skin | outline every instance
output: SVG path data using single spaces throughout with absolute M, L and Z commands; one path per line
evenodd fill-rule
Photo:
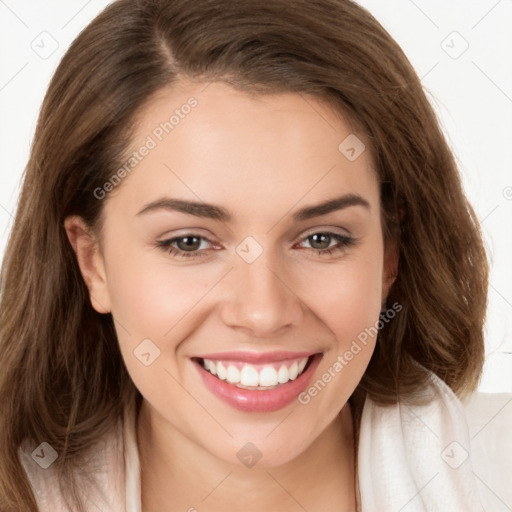
M 296 401 L 281 410 L 265 413 L 241 412 L 220 401 L 204 384 L 190 357 L 230 350 L 269 352 L 280 350 L 323 352 L 323 356 L 311 382 L 318 380 L 362 331 L 376 323 L 396 270 L 396 249 L 384 246 L 380 214 L 379 187 L 368 150 L 352 162 L 337 147 L 354 129 L 316 97 L 294 94 L 255 96 L 233 90 L 228 84 L 182 83 L 161 91 L 140 114 L 130 149 L 138 149 L 157 126 L 192 96 L 199 102 L 104 200 L 104 224 L 101 236 L 95 236 L 78 216 L 66 218 L 65 226 L 96 311 L 113 315 L 125 365 L 144 399 L 136 427 L 142 473 L 143 511 L 177 510 L 221 511 L 230 503 L 230 510 L 259 511 L 272 510 L 355 511 L 354 446 L 349 398 L 364 373 L 375 346 L 374 338 L 305 406 Z M 164 209 L 137 215 L 147 204 L 164 196 L 216 204 L 230 211 L 233 219 L 227 222 Z M 370 206 L 351 206 L 299 222 L 292 219 L 293 212 L 344 194 L 359 194 Z M 207 238 L 196 250 L 204 256 L 181 258 L 156 245 L 159 241 L 192 234 Z M 310 238 L 311 234 L 329 232 L 355 238 L 355 243 L 326 255 L 314 251 L 339 246 L 338 239 L 330 238 L 323 246 Z M 147 367 L 132 353 L 148 337 L 160 349 L 160 356 Z M 250 264 L 235 251 L 248 235 L 254 238 L 264 252 Z M 248 441 L 255 445 L 263 457 L 252 469 L 243 466 L 236 454 Z

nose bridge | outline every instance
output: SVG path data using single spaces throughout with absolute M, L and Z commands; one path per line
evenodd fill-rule
M 249 240 L 245 243 L 243 241 L 237 249 L 234 271 L 231 276 L 223 309 L 223 320 L 228 325 L 247 329 L 251 331 L 254 336 L 270 336 L 279 331 L 284 327 L 299 323 L 302 317 L 302 310 L 300 300 L 290 287 L 282 270 L 282 266 L 278 260 L 279 255 L 261 246 L 256 247 L 253 241 Z

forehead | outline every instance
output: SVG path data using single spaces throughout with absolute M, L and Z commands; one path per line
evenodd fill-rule
M 369 201 L 377 200 L 377 184 L 370 153 L 366 151 L 362 138 L 340 114 L 318 98 L 298 93 L 259 95 L 238 91 L 223 83 L 193 83 L 181 82 L 159 92 L 141 111 L 137 118 L 125 164 L 126 176 L 113 194 L 133 210 L 146 201 L 164 194 L 208 202 L 228 203 L 241 210 L 255 208 L 261 213 L 261 205 L 280 205 L 280 211 L 300 201 L 324 199 L 344 193 L 364 193 Z

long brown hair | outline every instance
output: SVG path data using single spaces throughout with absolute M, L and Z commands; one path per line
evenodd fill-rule
M 388 298 L 389 304 L 399 303 L 403 310 L 380 330 L 376 350 L 356 393 L 384 403 L 412 399 L 424 385 L 426 376 L 413 361 L 417 361 L 444 380 L 456 392 L 462 393 L 476 388 L 484 359 L 483 328 L 487 296 L 488 267 L 477 220 L 463 193 L 456 164 L 415 72 L 396 42 L 366 10 L 349 0 L 275 0 L 261 3 L 247 0 L 115 0 L 74 41 L 55 72 L 42 106 L 14 222 L 1 270 L 0 349 L 0 511 L 37 511 L 36 503 L 17 453 L 22 440 L 46 441 L 60 454 L 55 463 L 65 488 L 73 489 L 72 471 L 80 456 L 117 422 L 126 404 L 141 398 L 124 367 L 111 314 L 101 315 L 92 308 L 87 290 L 63 226 L 65 216 L 80 214 L 93 229 L 100 230 L 103 202 L 94 195 L 122 164 L 137 115 L 156 91 L 183 78 L 205 81 L 225 81 L 237 89 L 261 94 L 285 92 L 314 95 L 357 122 L 373 156 L 381 186 L 383 226 L 386 239 L 399 241 L 399 272 Z

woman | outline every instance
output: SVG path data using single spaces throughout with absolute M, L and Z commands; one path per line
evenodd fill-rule
M 482 510 L 472 470 L 467 426 L 460 399 L 476 388 L 484 361 L 483 335 L 488 269 L 477 220 L 463 193 L 456 165 L 416 75 L 400 48 L 369 13 L 350 1 L 335 0 L 256 3 L 245 0 L 116 0 L 81 33 L 59 64 L 43 103 L 17 213 L 2 269 L 0 405 L 0 461 L 1 510 L 344 510 Z

